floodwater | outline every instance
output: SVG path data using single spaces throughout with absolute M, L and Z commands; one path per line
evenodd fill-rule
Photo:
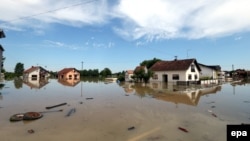
M 47 140 L 60 141 L 164 141 L 168 140 L 173 141 L 196 141 L 200 140 L 205 141 L 222 141 L 226 140 L 226 124 L 233 124 L 250 123 L 250 84 L 236 85 L 232 85 L 229 83 L 217 86 L 201 86 L 181 87 L 159 83 L 143 84 L 123 83 L 119 84 L 115 83 L 107 83 L 100 81 L 60 82 L 51 78 L 48 82 L 42 82 L 38 83 L 34 82 L 19 83 L 14 81 L 4 81 L 4 86 L 0 91 L 0 133 L 1 141 L 43 141 Z M 27 121 L 10 122 L 9 119 L 12 115 L 19 113 L 32 112 L 53 111 L 49 113 L 43 113 L 43 117 L 37 120 Z M 44 107 L 60 104 L 61 103 L 68 103 L 65 105 L 48 110 Z M 70 116 L 66 116 L 72 108 L 77 109 Z M 31 129 L 35 133 L 28 133 Z M 62 112 L 58 112 L 61 108 Z M 184 129 L 185 131 L 179 129 Z

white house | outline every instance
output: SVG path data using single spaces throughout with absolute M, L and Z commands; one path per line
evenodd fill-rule
M 50 76 L 49 72 L 45 69 L 39 66 L 32 66 L 32 67 L 24 71 L 24 72 L 23 76 L 24 80 L 29 81 L 37 81 L 37 80 L 39 81 L 41 79 L 46 79 Z
M 221 67 L 218 65 L 210 66 L 202 64 L 199 63 L 199 65 L 201 69 L 201 71 L 200 78 L 204 78 L 205 77 L 213 79 L 219 79 L 219 75 L 221 72 Z
M 154 73 L 152 78 L 149 80 L 152 82 L 170 82 L 179 84 L 182 83 L 188 84 L 192 82 L 196 82 L 199 81 L 201 69 L 198 64 L 196 60 L 197 59 L 190 59 L 180 60 L 174 59 L 176 60 L 168 61 L 159 61 L 154 64 L 150 69 Z
M 125 73 L 125 81 L 128 82 L 134 81 L 133 80 L 133 78 L 132 78 L 134 71 L 132 70 L 127 70 Z

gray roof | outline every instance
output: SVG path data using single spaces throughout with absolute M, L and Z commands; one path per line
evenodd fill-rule
M 206 65 L 199 63 L 200 67 L 201 66 L 207 67 L 213 69 L 217 71 L 221 71 L 221 69 L 220 65 Z

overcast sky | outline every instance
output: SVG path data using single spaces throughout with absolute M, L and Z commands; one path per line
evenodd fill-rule
M 0 43 L 5 48 L 4 55 L 5 59 L 4 68 L 8 71 L 14 71 L 15 64 L 19 62 L 24 64 L 25 69 L 37 65 L 44 67 L 49 70 L 58 71 L 65 67 L 73 67 L 80 69 L 83 61 L 83 69 L 97 69 L 101 70 L 107 67 L 116 72 L 135 68 L 140 62 L 154 58 L 158 58 L 164 60 L 173 60 L 176 55 L 178 59 L 195 58 L 200 63 L 208 65 L 220 65 L 223 70 L 231 70 L 233 64 L 235 68 L 250 69 L 250 46 L 250 13 L 250 0 L 108 0 L 32 0 L 1 0 L 0 7 L 0 28 L 4 30 L 7 38 L 0 39 Z

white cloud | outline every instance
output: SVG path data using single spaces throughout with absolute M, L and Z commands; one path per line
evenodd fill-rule
M 49 45 L 49 46 L 56 47 L 61 47 L 65 46 L 65 44 L 61 42 L 48 40 L 46 40 L 43 42 Z
M 233 39 L 236 41 L 241 40 L 243 38 L 240 36 L 238 36 Z
M 119 4 L 115 10 L 119 15 L 119 17 L 123 17 L 129 24 L 124 24 L 121 28 L 116 28 L 116 32 L 122 35 L 127 36 L 132 36 L 134 39 L 145 38 L 149 40 L 158 39 L 181 38 L 187 38 L 192 39 L 208 37 L 209 38 L 224 36 L 230 35 L 238 32 L 249 31 L 250 29 L 250 10 L 247 5 L 250 5 L 250 1 L 246 0 L 194 0 L 190 1 L 184 0 L 153 0 L 121 0 Z M 132 25 L 134 28 L 130 29 Z
M 41 34 L 42 29 L 51 23 L 57 23 L 70 26 L 81 27 L 87 25 L 97 25 L 110 24 L 115 33 L 126 39 L 135 40 L 144 38 L 148 41 L 163 39 L 188 38 L 188 39 L 211 38 L 221 37 L 243 32 L 250 32 L 250 8 L 247 7 L 250 5 L 250 0 L 194 0 L 190 1 L 186 0 L 122 0 L 116 1 L 100 0 L 70 0 L 72 1 L 64 0 L 57 1 L 45 0 L 18 0 L 14 1 L 8 0 L 1 0 L 0 11 L 0 26 L 5 29 L 23 31 L 27 30 L 27 27 L 37 30 L 36 33 Z M 23 20 L 19 18 L 24 17 Z
M 42 47 L 58 48 L 64 49 L 62 48 L 67 49 L 76 50 L 80 50 L 84 49 L 84 50 L 88 48 L 86 47 L 84 47 L 80 45 L 73 44 L 69 44 L 57 41 L 48 40 L 44 40 L 43 44 L 44 43 Z
M 43 24 L 56 23 L 64 24 L 72 26 L 80 26 L 88 24 L 96 24 L 105 23 L 107 17 L 106 13 L 107 9 L 107 5 L 106 0 L 87 0 L 83 1 L 79 0 L 70 0 L 72 1 L 64 0 L 57 1 L 45 0 L 21 0 L 15 1 L 5 0 L 1 0 L 0 13 L 5 13 L 0 15 L 0 21 L 5 23 L 0 26 L 9 27 L 9 25 L 20 27 L 24 27 L 29 25 L 29 27 L 38 28 L 37 23 Z M 36 24 L 33 24 L 35 20 Z

